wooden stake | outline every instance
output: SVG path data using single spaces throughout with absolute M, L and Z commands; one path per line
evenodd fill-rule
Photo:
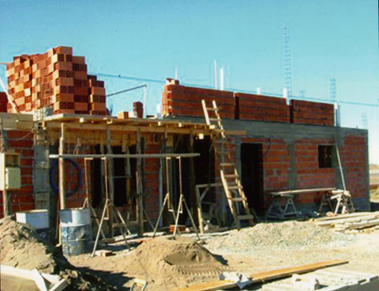
M 64 209 L 66 208 L 65 193 L 65 169 L 64 158 L 59 158 L 59 191 L 60 205 L 60 209 Z M 64 154 L 65 142 L 65 123 L 61 123 L 61 133 L 59 149 L 59 154 L 62 155 Z

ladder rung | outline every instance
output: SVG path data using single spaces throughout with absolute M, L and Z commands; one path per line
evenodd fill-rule
M 236 217 L 239 219 L 237 220 L 247 220 L 254 219 L 254 216 L 252 215 L 240 215 Z
M 206 110 L 211 111 L 218 111 L 218 108 L 210 107 L 206 107 Z
M 236 164 L 234 163 L 220 163 L 220 166 L 233 166 Z
M 228 179 L 236 178 L 240 177 L 238 175 L 234 174 L 224 174 L 224 177 Z
M 219 121 L 222 119 L 218 118 L 209 118 L 209 121 Z
M 230 200 L 232 200 L 234 202 L 240 202 L 245 201 L 248 199 L 245 197 L 239 197 L 237 198 L 230 198 Z
M 232 190 L 241 189 L 244 187 L 237 185 L 233 186 L 228 186 L 229 190 Z

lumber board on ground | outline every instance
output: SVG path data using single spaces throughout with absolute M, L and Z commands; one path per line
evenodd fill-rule
M 358 212 L 347 214 L 341 214 L 331 217 L 325 217 L 314 219 L 313 222 L 328 221 L 337 220 L 346 218 L 359 217 L 367 215 L 379 215 L 379 211 L 375 212 Z
M 252 284 L 266 282 L 272 280 L 283 278 L 290 276 L 295 273 L 300 274 L 309 272 L 324 268 L 329 267 L 340 265 L 348 263 L 348 261 L 340 260 L 334 260 L 330 261 L 315 263 L 304 265 L 279 269 L 252 274 L 250 276 Z M 236 283 L 232 281 L 222 280 L 212 281 L 172 290 L 170 291 L 201 291 L 224 290 L 229 289 L 237 287 Z
M 251 276 L 253 284 L 254 283 L 264 282 L 268 281 L 286 277 L 290 276 L 295 273 L 300 274 L 309 272 L 328 267 L 340 265 L 348 263 L 348 261 L 342 260 L 335 260 L 331 261 L 323 262 L 309 264 L 300 266 L 286 268 L 275 270 L 264 272 L 249 275 Z
M 359 222 L 369 220 L 376 219 L 379 215 L 367 215 L 363 216 L 355 217 L 336 219 L 338 220 L 325 221 L 315 222 L 316 225 L 321 226 L 332 226 L 338 224 L 348 223 L 355 222 Z

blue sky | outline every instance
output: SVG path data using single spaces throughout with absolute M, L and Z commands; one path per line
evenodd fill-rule
M 15 55 L 43 53 L 53 46 L 64 45 L 73 47 L 74 55 L 85 56 L 89 72 L 96 74 L 106 83 L 107 94 L 143 84 L 147 84 L 146 98 L 147 114 L 155 114 L 156 104 L 160 103 L 163 84 L 166 78 L 178 74 L 181 84 L 209 87 L 215 87 L 214 61 L 225 73 L 225 90 L 256 92 L 258 86 L 265 95 L 281 95 L 284 87 L 283 48 L 283 26 L 289 26 L 291 60 L 292 90 L 294 98 L 300 97 L 300 91 L 304 89 L 306 99 L 326 101 L 330 100 L 330 78 L 336 78 L 337 100 L 341 102 L 343 127 L 363 127 L 362 114 L 367 114 L 370 143 L 370 161 L 379 164 L 379 109 L 378 2 L 374 0 L 305 0 L 195 1 L 98 1 L 94 0 L 68 1 L 0 0 L 0 62 L 10 62 Z M 144 100 L 143 88 L 135 91 L 113 97 L 115 111 L 130 110 L 133 101 Z M 0 78 L 5 81 L 5 67 L 0 65 Z

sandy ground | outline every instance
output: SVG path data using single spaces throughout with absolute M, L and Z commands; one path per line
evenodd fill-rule
M 222 267 L 230 271 L 248 274 L 275 269 L 338 259 L 346 260 L 350 263 L 337 267 L 340 269 L 375 274 L 379 275 L 379 232 L 366 232 L 354 234 L 344 234 L 320 227 L 310 222 L 287 221 L 278 223 L 260 223 L 253 227 L 245 228 L 239 231 L 235 230 L 225 232 L 214 235 L 202 235 L 202 242 L 198 246 L 197 252 L 203 252 L 203 248 L 210 251 L 219 264 L 209 264 L 209 258 L 204 259 L 204 270 L 191 271 L 188 265 L 200 260 L 188 254 L 175 257 L 180 261 L 173 262 L 166 258 L 171 254 L 182 251 L 187 248 L 185 244 L 175 249 L 175 243 L 171 246 L 157 244 L 158 240 L 153 244 L 148 241 L 143 243 L 134 250 L 120 250 L 110 257 L 92 257 L 85 255 L 69 258 L 70 263 L 79 268 L 95 270 L 98 276 L 102 276 L 121 290 L 128 290 L 134 276 L 148 281 L 149 286 L 148 290 L 169 290 L 190 285 L 196 283 L 217 279 L 219 272 L 212 273 L 210 270 Z M 163 269 L 166 263 L 171 264 L 171 270 Z M 187 266 L 184 270 L 177 267 Z M 139 256 L 135 254 L 139 252 Z
M 342 233 L 318 226 L 311 221 L 261 222 L 252 227 L 204 235 L 198 241 L 194 234 L 177 236 L 176 238 L 166 236 L 153 239 L 147 239 L 139 245 L 135 244 L 129 249 L 123 244 L 104 247 L 114 251 L 114 255 L 107 257 L 91 257 L 88 253 L 66 259 L 52 244 L 41 239 L 32 228 L 8 219 L 0 219 L 0 251 L 1 263 L 8 266 L 31 270 L 35 268 L 42 272 L 61 275 L 71 283 L 67 291 L 74 290 L 109 291 L 114 290 L 129 290 L 134 278 L 148 280 L 148 290 L 170 290 L 207 281 L 217 280 L 221 272 L 232 271 L 249 275 L 259 272 L 338 259 L 346 260 L 350 263 L 338 267 L 339 269 L 379 275 L 379 230 L 370 229 L 357 233 Z M 2 290 L 32 290 L 21 282 L 18 288 L 13 281 L 1 280 Z M 372 208 L 378 208 L 379 202 Z

